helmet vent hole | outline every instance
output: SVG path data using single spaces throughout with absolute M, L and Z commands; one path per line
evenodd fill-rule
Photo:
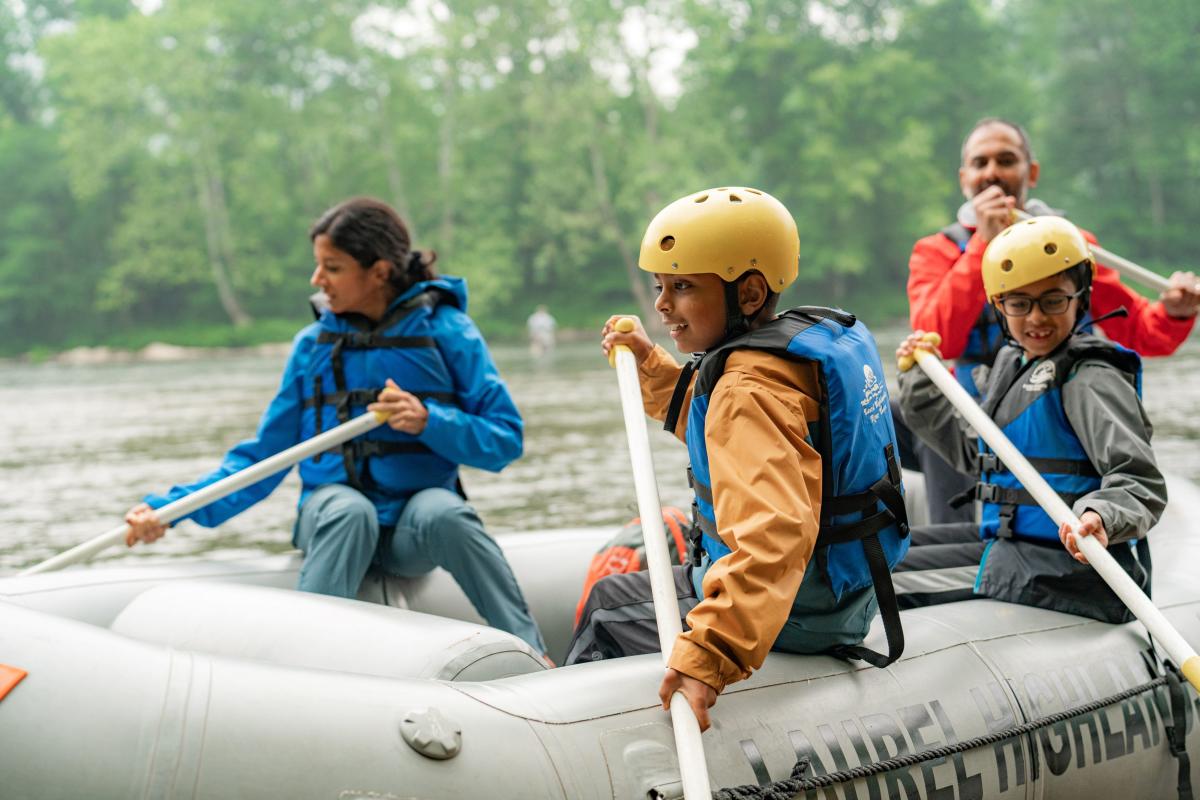
M 710 196 L 706 193 L 695 198 L 694 201 L 696 203 L 702 203 L 706 201 Z
M 1002 271 L 1008 272 L 1012 270 L 1014 265 L 1011 259 L 1006 259 L 1000 264 Z
M 1057 251 L 1057 246 L 1054 242 L 1049 242 L 1044 245 L 1044 252 L 1048 255 L 1054 255 Z
M 730 194 L 729 199 L 731 203 L 741 203 L 742 199 L 738 195 Z
M 675 246 L 675 238 L 672 236 L 665 236 L 660 241 L 660 248 L 664 251 L 669 251 Z
M 748 188 L 747 187 L 746 191 L 752 194 L 758 195 L 762 196 L 762 192 L 759 191 L 754 189 Z

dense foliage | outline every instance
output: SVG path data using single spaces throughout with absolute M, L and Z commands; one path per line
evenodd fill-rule
M 647 304 L 650 290 L 634 267 L 639 234 L 657 207 L 683 193 L 723 183 L 757 185 L 787 202 L 802 229 L 801 281 L 787 300 L 842 303 L 868 315 L 901 314 L 907 257 L 913 240 L 946 224 L 960 201 L 955 176 L 962 133 L 981 115 L 1000 114 L 1027 122 L 1044 174 L 1036 193 L 1100 234 L 1106 246 L 1163 269 L 1197 264 L 1190 227 L 1200 214 L 1200 6 L 1193 0 L 1165 0 L 1138 10 L 1119 0 L 556 0 L 414 0 L 405 7 L 352 0 L 145 0 L 0 0 L 0 330 L 3 352 L 154 337 L 189 342 L 201 331 L 275 331 L 304 320 L 311 257 L 306 228 L 321 210 L 351 194 L 379 195 L 412 220 L 418 243 L 437 250 L 443 270 L 470 279 L 473 315 L 491 332 L 514 332 L 537 302 L 547 303 L 563 325 L 591 326 L 609 312 Z

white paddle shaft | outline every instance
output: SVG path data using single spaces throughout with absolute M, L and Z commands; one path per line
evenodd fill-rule
M 1089 244 L 1090 248 L 1097 261 L 1103 265 L 1112 267 L 1126 277 L 1147 287 L 1162 293 L 1167 291 L 1170 285 L 1169 279 L 1158 274 L 1136 263 L 1115 254 L 1095 244 Z
M 374 413 L 368 412 L 190 494 L 158 509 L 156 514 L 162 523 L 171 523 L 219 499 L 290 467 L 308 457 L 329 449 L 375 428 L 385 420 Z M 18 573 L 22 576 L 54 571 L 87 560 L 108 547 L 123 543 L 129 531 L 129 525 L 122 525 L 106 533 L 89 540 Z
M 645 549 L 661 651 L 664 665 L 682 629 L 670 558 L 663 532 L 662 514 L 641 395 L 636 359 L 627 347 L 617 346 L 615 361 Z M 670 708 L 685 800 L 711 800 L 712 795 L 699 724 L 687 699 L 680 691 L 671 697 Z
M 1068 523 L 1073 531 L 1078 531 L 1081 521 L 957 381 L 933 353 L 919 348 L 914 353 L 917 363 L 1051 518 L 1056 524 Z M 1076 535 L 1076 543 L 1091 565 L 1121 600 L 1158 641 L 1175 664 L 1179 665 L 1193 686 L 1200 690 L 1200 660 L 1195 651 L 1166 619 L 1095 537 Z

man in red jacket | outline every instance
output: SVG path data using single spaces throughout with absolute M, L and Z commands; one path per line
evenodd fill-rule
M 910 305 L 910 322 L 913 330 L 936 331 L 942 336 L 941 352 L 955 363 L 955 375 L 971 395 L 979 397 L 972 375 L 980 365 L 990 365 L 1004 341 L 993 312 L 986 302 L 981 273 L 982 256 L 989 242 L 1012 223 L 1014 208 L 1033 214 L 1064 214 L 1027 195 L 1037 183 L 1041 166 L 1033 157 L 1026 133 L 1018 124 L 991 116 L 976 123 L 963 142 L 959 181 L 967 202 L 961 205 L 955 222 L 916 243 L 910 258 L 907 289 Z M 1116 271 L 1099 263 L 1091 297 L 1091 314 L 1107 337 L 1148 357 L 1173 353 L 1191 332 L 1200 302 L 1196 276 L 1186 271 L 1172 274 L 1169 289 L 1154 303 L 1122 284 Z M 901 435 L 925 473 L 931 523 L 970 520 L 970 505 L 952 509 L 947 502 L 971 482 L 918 442 Z M 1129 315 L 1106 317 L 1123 306 Z M 1097 243 L 1093 234 L 1082 231 L 1090 243 Z

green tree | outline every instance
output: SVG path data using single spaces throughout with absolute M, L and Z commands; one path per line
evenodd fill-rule
M 1038 127 L 1042 150 L 1044 188 L 1055 203 L 1061 204 L 1078 224 L 1095 230 L 1109 248 L 1169 269 L 1195 267 L 1194 221 L 1200 214 L 1200 198 L 1194 190 L 1200 178 L 1200 58 L 1200 10 L 1194 2 L 1158 3 L 1153 13 L 1108 0 L 1089 2 L 1057 0 L 1043 4 L 1029 4 L 1025 9 L 1031 28 L 1028 59 L 1041 64 L 1046 76 L 1046 97 Z

